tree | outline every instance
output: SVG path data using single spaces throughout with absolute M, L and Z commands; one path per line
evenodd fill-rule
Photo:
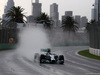
M 43 24 L 45 28 L 50 29 L 51 29 L 53 20 L 51 20 L 47 14 L 43 13 L 41 13 L 41 15 L 39 17 L 35 18 L 37 24 L 38 23 L 42 23 Z
M 90 28 L 90 25 L 93 25 L 91 24 L 96 23 L 96 20 L 90 20 L 86 25 L 86 26 L 87 33 Z
M 74 32 L 78 30 L 78 27 L 74 24 L 78 24 L 77 23 L 72 17 L 68 16 L 63 20 L 62 21 L 62 25 L 63 31 L 69 31 L 70 33 L 70 31 Z
M 0 27 L 2 23 L 2 19 L 0 17 Z
M 26 19 L 26 17 L 22 12 L 25 10 L 19 6 L 17 7 L 13 6 L 9 11 L 8 9 L 8 14 L 7 12 L 6 17 L 9 19 L 6 21 L 11 22 L 24 23 L 26 23 L 25 19 L 24 21 L 24 16 Z
M 89 20 L 91 21 L 87 23 L 87 25 L 90 24 L 92 24 L 96 22 L 95 20 Z

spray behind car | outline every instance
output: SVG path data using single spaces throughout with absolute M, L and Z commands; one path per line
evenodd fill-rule
M 30 27 L 27 27 L 25 28 L 20 32 L 19 37 L 19 43 L 17 49 L 17 53 L 21 55 L 23 57 L 28 58 L 28 59 L 33 61 L 34 57 L 35 52 L 36 53 L 40 53 L 40 49 L 43 48 L 50 48 L 51 46 L 46 35 L 45 31 L 43 29 Z

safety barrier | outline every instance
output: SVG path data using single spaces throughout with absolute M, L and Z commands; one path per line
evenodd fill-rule
M 87 25 L 87 29 L 89 34 L 89 38 L 90 46 L 89 52 L 94 55 L 99 56 L 100 56 L 100 21 L 98 22 L 96 22 L 92 24 Z
M 12 49 L 16 48 L 16 44 L 0 44 L 0 50 L 5 50 Z
M 59 43 L 58 44 L 54 44 L 51 46 L 89 46 L 89 43 Z
M 100 56 L 100 49 L 90 48 L 89 49 L 89 53 L 97 56 Z

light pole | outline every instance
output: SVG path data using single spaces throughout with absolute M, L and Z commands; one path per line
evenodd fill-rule
M 99 24 L 100 19 L 100 15 L 99 10 L 100 12 L 99 8 L 100 4 L 99 6 L 99 0 L 98 1 L 98 23 L 97 34 L 97 40 L 98 38 L 97 42 L 98 40 L 98 45 L 97 46 L 99 50 L 100 45 L 99 47 L 100 42 L 99 38 L 100 40 L 99 35 L 100 35 L 99 32 L 99 26 L 100 22 Z
M 99 20 L 99 0 L 98 1 L 98 22 Z
M 33 0 L 31 0 L 31 10 L 33 10 L 33 4 L 32 6 Z

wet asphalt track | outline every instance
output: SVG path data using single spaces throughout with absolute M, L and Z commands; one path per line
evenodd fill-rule
M 64 65 L 54 64 L 43 64 L 41 65 L 37 63 L 34 63 L 34 62 L 27 59 L 25 59 L 18 55 L 15 50 L 3 51 L 0 52 L 0 75 L 100 75 L 100 61 L 95 60 L 87 58 L 77 55 L 77 52 L 80 50 L 88 49 L 88 47 L 86 46 L 70 46 L 68 47 L 54 47 L 52 48 L 55 53 L 63 53 L 65 57 L 65 61 Z

